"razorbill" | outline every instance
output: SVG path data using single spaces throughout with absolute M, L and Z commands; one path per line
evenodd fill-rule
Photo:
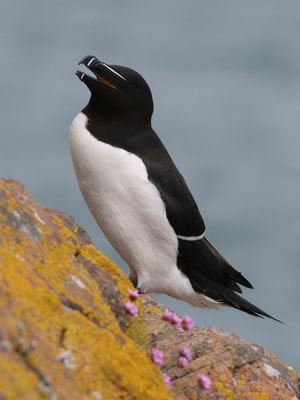
M 87 86 L 91 93 L 89 103 L 75 118 L 71 125 L 69 138 L 71 154 L 80 190 L 92 214 L 103 232 L 111 244 L 129 266 L 129 277 L 141 293 L 164 293 L 197 307 L 216 308 L 221 305 L 233 307 L 254 316 L 274 318 L 238 295 L 242 291 L 238 284 L 252 289 L 251 284 L 222 257 L 205 235 L 205 225 L 194 198 L 163 144 L 152 128 L 153 101 L 150 89 L 143 77 L 133 70 L 125 67 L 105 64 L 93 56 L 86 56 L 78 63 L 85 65 L 96 77 L 92 77 L 78 70 L 76 74 Z

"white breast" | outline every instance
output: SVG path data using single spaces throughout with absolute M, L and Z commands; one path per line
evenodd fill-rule
M 70 149 L 79 186 L 85 200 L 90 210 L 101 229 L 115 249 L 128 264 L 134 276 L 138 276 L 139 286 L 144 286 L 147 291 L 154 284 L 153 279 L 160 281 L 162 273 L 169 274 L 172 265 L 176 264 L 177 250 L 177 238 L 167 219 L 164 205 L 157 189 L 148 179 L 145 166 L 140 158 L 124 150 L 99 141 L 90 134 L 86 127 L 87 118 L 83 113 L 79 113 L 73 121 L 70 131 Z
M 149 181 L 146 168 L 142 160 L 135 155 L 124 150 L 102 142 L 93 137 L 86 128 L 87 118 L 85 114 L 79 113 L 75 118 L 71 126 L 69 138 L 71 154 L 79 186 L 85 200 L 99 226 L 112 245 L 129 266 L 131 276 L 137 279 L 139 288 L 143 291 L 148 292 L 165 293 L 199 307 L 216 307 L 209 299 L 195 293 L 187 277 L 183 276 L 176 265 L 178 242 L 176 235 L 167 218 L 164 204 L 156 187 Z

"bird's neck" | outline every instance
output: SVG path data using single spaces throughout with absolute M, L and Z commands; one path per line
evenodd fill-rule
M 147 123 L 143 122 L 137 120 L 133 121 L 127 118 L 123 118 L 117 115 L 116 118 L 107 118 L 99 113 L 89 109 L 85 108 L 82 112 L 87 116 L 88 120 L 87 124 L 87 128 L 92 135 L 97 139 L 106 143 L 119 147 L 123 142 L 132 141 L 130 140 L 138 135 L 142 135 L 148 132 L 152 131 L 151 120 Z

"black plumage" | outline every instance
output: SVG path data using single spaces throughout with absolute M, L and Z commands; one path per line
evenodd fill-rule
M 205 225 L 196 203 L 184 179 L 177 169 L 165 147 L 151 126 L 151 119 L 153 111 L 153 101 L 150 89 L 145 80 L 137 72 L 125 67 L 104 64 L 92 56 L 87 56 L 80 61 L 95 74 L 96 79 L 77 71 L 77 76 L 90 88 L 91 96 L 89 103 L 82 111 L 88 118 L 87 128 L 93 137 L 102 142 L 126 151 L 141 159 L 146 168 L 149 181 L 155 186 L 164 205 L 168 221 L 178 237 L 177 260 L 177 267 L 190 282 L 194 291 L 224 305 L 233 307 L 254 316 L 267 317 L 278 321 L 237 294 L 242 292 L 239 284 L 252 289 L 251 283 L 246 279 L 226 261 L 205 236 Z M 135 276 L 133 280 L 138 286 L 138 280 Z M 194 240 L 202 235 L 202 239 Z

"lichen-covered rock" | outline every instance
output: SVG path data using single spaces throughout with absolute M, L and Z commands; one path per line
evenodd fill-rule
M 10 180 L 0 180 L 0 400 L 70 399 L 74 400 L 125 399 L 168 399 L 172 398 L 163 381 L 160 372 L 146 356 L 145 352 L 147 341 L 145 326 L 141 317 L 135 318 L 124 313 L 124 304 L 128 299 L 127 287 L 131 287 L 129 279 L 120 269 L 92 245 L 88 236 L 69 216 L 55 210 L 43 208 L 32 199 L 20 183 Z M 140 299 L 137 306 L 142 309 Z
M 124 305 L 128 298 L 127 289 L 132 286 L 127 276 L 113 263 L 93 246 L 86 232 L 74 222 L 73 218 L 57 210 L 41 207 L 32 199 L 20 183 L 10 180 L 0 180 L 0 400 L 36 400 L 40 399 L 61 400 L 104 400 L 108 399 L 165 400 L 173 398 L 180 400 L 195 399 L 295 400 L 299 398 L 296 373 L 261 346 L 247 343 L 233 334 L 212 328 L 195 328 L 188 334 L 161 320 L 164 308 L 151 295 L 144 295 L 137 302 L 142 317 L 134 318 L 124 312 Z M 151 345 L 154 340 L 159 342 L 159 347 L 165 354 L 162 370 L 171 376 L 173 384 L 171 394 L 166 388 L 159 371 L 146 355 L 146 348 L 150 354 Z M 185 345 L 191 348 L 193 357 L 188 366 L 177 368 L 178 345 Z M 195 381 L 197 373 L 207 374 L 213 383 L 208 393 L 200 393 Z M 158 336 L 154 339 L 150 334 L 155 330 Z
M 234 399 L 257 400 L 296 400 L 300 398 L 296 373 L 274 355 L 260 346 L 246 342 L 235 335 L 215 328 L 195 328 L 188 334 L 181 329 L 177 329 L 161 319 L 165 308 L 150 295 L 141 295 L 144 308 L 144 318 L 148 331 L 150 345 L 148 350 L 150 354 L 151 342 L 157 341 L 159 347 L 164 353 L 164 363 L 161 370 L 172 377 L 172 390 L 176 400 L 197 400 L 198 398 L 210 400 L 230 400 Z M 188 346 L 192 352 L 192 359 L 187 367 L 181 368 L 177 367 L 178 349 L 180 345 Z M 198 390 L 196 376 L 200 373 L 209 376 L 213 383 L 210 390 L 206 394 Z M 153 338 L 150 333 L 157 331 L 157 337 Z

